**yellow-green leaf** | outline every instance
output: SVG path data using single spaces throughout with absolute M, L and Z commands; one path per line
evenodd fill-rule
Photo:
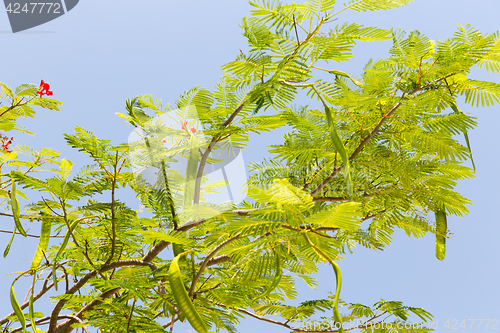
M 60 164 L 61 170 L 61 174 L 65 177 L 69 176 L 71 173 L 71 171 L 73 164 L 72 162 L 66 159 L 63 159 Z
M 359 219 L 361 203 L 345 202 L 332 207 L 332 208 L 325 210 L 310 216 L 305 221 L 306 224 L 314 224 L 326 227 L 341 228 L 350 231 L 355 231 L 359 229 L 362 221 Z
M 272 283 L 271 284 L 266 291 L 262 294 L 253 299 L 253 301 L 260 298 L 267 296 L 269 294 L 277 287 L 281 280 L 283 271 L 282 269 L 280 255 L 279 253 L 276 253 L 275 272 L 275 276 Z
M 181 244 L 173 243 L 172 242 L 172 246 L 174 257 L 178 257 L 177 256 L 185 251 L 182 246 Z
M 166 299 L 163 304 L 164 317 L 168 317 L 170 315 L 174 316 L 176 313 L 174 306 L 168 301 Z

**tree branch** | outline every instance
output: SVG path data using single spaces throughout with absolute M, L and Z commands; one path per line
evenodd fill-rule
M 112 201 L 111 202 L 111 226 L 112 230 L 111 245 L 111 251 L 110 255 L 105 264 L 107 264 L 111 262 L 113 258 L 115 253 L 116 241 L 116 225 L 115 204 L 116 206 L 115 194 L 117 177 L 118 169 L 117 171 L 118 159 L 119 154 L 116 150 L 115 161 L 113 167 L 113 171 L 114 171 L 112 180 L 111 197 Z
M 71 316 L 71 318 L 57 325 L 56 330 L 57 333 L 70 333 L 74 329 L 70 326 L 78 321 L 78 322 L 82 322 L 82 315 L 83 313 L 92 309 L 97 305 L 103 302 L 101 299 L 109 298 L 118 292 L 121 288 L 115 288 L 111 290 L 100 294 L 97 299 L 95 299 L 90 302 L 78 312 L 75 316 Z M 50 331 L 50 326 L 48 332 Z M 52 324 L 52 317 L 51 322 Z
M 117 268 L 127 266 L 149 266 L 152 270 L 156 270 L 157 266 L 149 262 L 155 257 L 153 257 L 149 260 L 124 260 L 115 262 L 105 265 L 100 269 L 99 273 L 100 273 Z M 63 333 L 66 328 L 62 331 L 60 331 L 61 327 L 67 322 L 62 323 L 58 325 L 57 322 L 60 312 L 64 306 L 67 300 L 61 299 L 56 305 L 53 310 L 51 316 L 49 328 L 47 333 Z M 73 294 L 85 285 L 89 280 L 97 275 L 97 270 L 93 270 L 84 276 L 64 294 Z M 102 298 L 111 297 L 115 293 L 121 288 L 117 288 L 117 289 L 114 293 L 108 294 L 109 292 L 101 294 Z M 87 308 L 92 302 L 92 307 L 96 305 L 92 301 L 77 314 L 81 314 L 91 308 Z
M 47 285 L 47 279 L 42 288 L 33 298 L 33 302 L 37 301 L 39 299 L 48 291 L 54 286 L 54 282 L 51 283 Z M 2 325 L 9 321 L 7 317 L 15 315 L 15 312 L 11 312 L 10 314 L 0 320 L 0 325 Z M 20 309 L 24 309 L 29 306 L 29 301 L 27 301 L 20 305 Z M 62 275 L 58 278 L 61 278 L 65 275 Z
M 217 133 L 211 140 L 207 148 L 201 157 L 200 163 L 198 169 L 195 181 L 194 204 L 199 204 L 200 194 L 201 180 L 203 175 L 203 171 L 205 167 L 208 157 L 216 143 L 217 143 L 219 139 L 219 135 Z M 233 121 L 237 114 L 241 111 L 248 100 L 244 100 L 232 113 L 224 123 L 222 124 L 221 129 L 226 127 Z
M 60 315 L 58 319 L 67 319 L 65 318 L 73 319 L 76 321 L 80 322 L 78 323 L 83 323 L 83 320 L 75 316 L 66 314 L 64 315 Z M 38 319 L 38 320 L 35 321 L 36 324 L 44 324 L 42 323 L 50 319 L 50 316 L 49 316 Z M 15 329 L 10 333 L 21 331 L 22 331 L 22 327 L 19 328 Z M 90 332 L 84 325 L 83 329 L 84 329 L 86 333 L 90 333 Z M 30 327 L 32 326 L 31 323 L 27 323 L 26 327 Z
M 404 94 L 400 97 L 399 101 L 387 112 L 377 124 L 367 137 L 362 140 L 358 146 L 350 156 L 348 160 L 353 160 L 363 149 L 367 142 L 377 134 L 382 126 L 386 121 L 403 103 L 403 101 L 408 99 L 408 96 L 411 96 L 423 90 L 428 88 L 441 81 L 456 74 L 457 73 L 451 73 L 425 85 L 414 89 L 405 96 Z M 329 182 L 343 170 L 344 166 L 342 165 L 334 170 L 323 182 L 310 193 L 313 196 L 320 192 Z
M 194 294 L 196 283 L 203 273 L 208 263 L 215 255 L 215 254 L 225 246 L 231 242 L 239 238 L 240 234 L 241 233 L 239 233 L 234 236 L 230 238 L 229 238 L 220 244 L 205 258 L 200 267 L 195 277 L 194 277 L 190 287 L 189 296 L 192 298 Z
M 226 254 L 215 257 L 214 257 L 209 260 L 208 261 L 206 265 L 207 267 L 210 266 L 217 265 L 231 260 L 232 258 L 232 257 Z
M 170 244 L 169 242 L 166 242 L 162 240 L 152 248 L 148 251 L 148 252 L 141 260 L 145 262 L 150 262 Z
M 64 236 L 51 235 L 48 237 L 53 238 L 64 238 Z M 7 233 L 11 234 L 14 232 L 6 230 L 1 230 L 0 228 L 0 232 L 3 233 Z M 27 234 L 27 237 L 38 238 L 40 238 L 40 236 L 35 235 Z M 20 232 L 16 232 L 16 234 L 21 234 Z
M 314 197 L 313 200 L 315 202 L 339 202 L 346 201 L 350 200 L 349 197 Z M 364 198 L 371 197 L 375 194 L 366 194 L 366 193 L 361 196 L 362 197 Z

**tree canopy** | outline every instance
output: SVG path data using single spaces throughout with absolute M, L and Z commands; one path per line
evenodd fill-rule
M 425 326 L 404 327 L 411 315 L 427 323 L 433 316 L 423 309 L 384 299 L 370 306 L 341 299 L 341 262 L 346 252 L 361 246 L 376 250 L 390 246 L 394 229 L 403 229 L 408 236 L 420 238 L 429 233 L 436 234 L 436 258 L 445 260 L 448 215 L 464 216 L 471 202 L 455 190 L 458 180 L 474 178 L 473 158 L 467 133 L 476 126 L 475 118 L 456 107 L 458 98 L 473 106 L 489 106 L 499 102 L 500 84 L 470 78 L 472 67 L 500 73 L 500 34 L 484 34 L 469 26 L 461 26 L 448 40 L 432 40 L 417 31 L 388 30 L 351 23 L 333 24 L 345 10 L 366 11 L 385 10 L 405 5 L 412 0 L 355 0 L 339 6 L 334 1 L 311 0 L 297 5 L 263 1 L 250 2 L 254 9 L 241 23 L 249 47 L 222 67 L 223 75 L 213 91 L 195 86 L 170 105 L 147 94 L 128 99 L 122 118 L 130 124 L 133 133 L 127 142 L 117 144 L 96 137 L 90 130 L 79 127 L 65 137 L 68 144 L 94 161 L 74 174 L 71 162 L 52 149 L 35 150 L 24 146 L 11 146 L 14 137 L 2 136 L 0 195 L 9 212 L 0 214 L 12 222 L 12 237 L 3 254 L 7 257 L 12 242 L 28 236 L 26 229 L 40 229 L 38 246 L 30 267 L 17 275 L 11 287 L 12 312 L 0 320 L 4 332 L 22 331 L 64 333 L 95 326 L 101 332 L 173 332 L 176 321 L 186 321 L 198 332 L 226 330 L 233 333 L 240 319 L 247 316 L 298 332 L 342 332 L 349 327 L 364 332 L 386 332 L 389 325 L 393 332 L 428 332 Z M 28 131 L 16 125 L 17 117 L 35 117 L 34 106 L 60 111 L 62 102 L 49 97 L 49 87 L 43 81 L 41 85 L 25 84 L 13 89 L 1 84 L 0 131 Z M 243 168 L 229 169 L 249 142 L 249 135 L 286 126 L 290 129 L 282 144 L 268 147 L 274 158 L 249 163 L 250 174 L 243 187 L 239 182 L 246 177 Z M 352 47 L 358 42 L 392 40 L 388 58 L 368 61 L 360 77 L 336 69 L 337 63 L 353 59 Z M 336 293 L 294 306 L 289 302 L 297 297 L 296 279 L 302 279 L 313 289 L 318 283 L 313 277 L 323 262 L 331 265 Z M 145 213 L 133 209 L 118 197 L 122 188 L 133 191 L 144 206 Z M 15 282 L 27 277 L 34 281 L 27 301 L 21 303 L 15 292 Z M 37 312 L 37 301 L 54 289 L 58 292 L 51 312 Z M 294 106 L 293 101 L 302 93 L 310 99 L 310 105 Z M 32 203 L 20 208 L 18 197 L 29 199 Z M 310 323 L 321 316 L 324 320 L 319 327 Z

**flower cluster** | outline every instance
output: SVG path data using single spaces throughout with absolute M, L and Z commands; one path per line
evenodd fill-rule
M 185 130 L 187 130 L 187 127 L 188 121 L 184 121 L 182 125 L 182 129 Z M 196 133 L 197 130 L 196 130 L 193 125 L 190 130 L 193 134 Z
M 49 91 L 50 87 L 50 85 L 43 80 L 41 80 L 41 85 L 40 83 L 39 91 L 37 92 L 40 96 L 41 97 L 44 95 L 50 96 L 53 95 L 53 91 Z
M 1 136 L 0 134 L 1 145 L 1 149 L 4 149 L 2 150 L 8 153 L 10 153 L 13 151 L 9 149 L 9 145 L 11 144 L 14 139 L 12 136 L 10 139 L 6 136 Z
M 182 130 L 187 130 L 188 125 L 188 121 L 183 121 L 181 126 Z M 195 129 L 193 125 L 190 129 L 190 130 L 193 134 L 197 132 L 196 127 Z M 167 141 L 168 140 L 164 139 L 163 138 L 162 143 L 166 143 Z

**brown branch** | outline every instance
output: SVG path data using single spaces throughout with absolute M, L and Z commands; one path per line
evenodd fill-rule
M 388 313 L 385 310 L 384 312 L 371 318 L 363 323 L 357 326 L 346 329 L 343 331 L 348 331 L 356 329 L 361 329 L 366 328 L 369 326 L 375 325 L 380 322 L 374 324 L 370 322 Z M 370 325 L 367 324 L 370 323 Z M 383 320 L 382 321 L 383 323 Z
M 198 169 L 195 181 L 195 186 L 194 201 L 193 199 L 194 204 L 199 204 L 200 194 L 201 180 L 203 175 L 203 171 L 205 167 L 208 157 L 216 143 L 219 141 L 219 134 L 216 134 L 211 140 L 207 148 L 201 157 L 200 163 Z M 232 113 L 224 123 L 222 124 L 221 129 L 226 127 L 233 121 L 237 114 L 241 111 L 248 100 L 244 100 Z
M 64 322 L 58 325 L 57 322 L 59 315 L 67 300 L 61 298 L 52 311 L 50 323 L 47 333 L 59 333 L 66 332 L 67 322 Z M 124 260 L 111 263 L 103 266 L 98 273 L 100 273 L 117 268 L 127 266 L 149 266 L 152 270 L 156 270 L 158 267 L 150 262 L 154 257 L 149 260 Z M 65 294 L 73 294 L 82 288 L 89 280 L 97 275 L 98 271 L 94 270 L 84 276 L 68 290 Z M 97 304 L 92 301 L 79 312 L 80 315 Z M 110 297 L 120 289 L 119 287 L 115 292 L 108 294 L 111 291 L 101 294 L 101 297 Z M 64 329 L 61 331 L 61 326 Z M 95 300 L 99 302 L 101 300 Z
M 296 36 L 297 40 L 297 45 L 300 46 L 300 40 L 298 34 L 296 22 L 295 17 L 295 15 L 291 16 L 293 17 L 293 22 Z
M 19 215 L 20 218 L 29 219 L 34 220 L 43 218 L 47 218 L 47 216 L 37 216 L 23 215 Z M 0 211 L 0 216 L 14 217 L 14 215 L 6 213 L 1 213 Z
M 33 302 L 37 301 L 39 299 L 48 291 L 54 286 L 53 282 L 48 285 L 47 284 L 47 279 L 42 288 L 37 294 L 33 296 Z M 11 316 L 15 315 L 15 312 L 11 312 L 10 314 L 0 320 L 0 325 L 2 325 L 9 321 L 7 318 Z M 24 309 L 29 306 L 29 301 L 27 301 L 20 305 L 20 309 Z M 63 276 L 58 277 L 62 279 Z
M 173 323 L 174 323 L 178 320 L 178 316 L 176 316 L 174 317 L 161 327 L 166 328 L 168 328 L 171 324 L 173 327 Z
M 6 230 L 1 230 L 0 228 L 0 232 L 3 233 L 7 233 L 11 234 L 14 232 Z M 27 237 L 38 238 L 40 238 L 40 236 L 33 235 L 29 234 L 27 234 Z M 48 237 L 55 238 L 64 238 L 64 236 L 60 236 L 52 235 Z M 16 232 L 16 234 L 21 234 L 20 232 Z
M 115 198 L 116 183 L 117 179 L 117 174 L 118 170 L 117 169 L 119 152 L 118 154 L 118 150 L 115 155 L 115 162 L 113 166 L 114 171 L 112 180 L 111 199 L 111 226 L 112 230 L 111 245 L 111 252 L 109 257 L 105 263 L 105 265 L 111 262 L 113 258 L 115 253 L 116 241 L 116 220 L 115 207 L 116 203 Z
M 362 220 L 361 218 L 361 222 L 363 222 L 372 218 L 378 217 L 379 215 L 380 214 L 381 214 L 387 211 L 387 209 L 383 209 L 376 214 L 367 214 Z
M 166 193 L 168 201 L 168 203 L 172 217 L 173 225 L 174 225 L 174 229 L 177 230 L 178 226 L 178 217 L 176 213 L 170 189 L 168 182 L 166 171 L 166 165 L 164 160 L 163 159 L 161 160 L 162 172 L 164 179 L 166 189 Z
M 64 319 L 68 318 L 69 319 L 73 319 L 79 322 L 79 323 L 83 323 L 83 320 L 77 317 L 72 315 L 65 314 L 59 316 L 59 319 Z M 50 316 L 49 316 L 38 319 L 38 320 L 35 321 L 36 324 L 44 324 L 44 322 L 50 319 Z M 14 329 L 11 333 L 22 331 L 23 328 L 21 326 L 20 328 Z M 86 333 L 90 333 L 90 332 L 84 325 L 83 329 L 84 329 Z M 31 323 L 27 323 L 26 327 L 30 327 L 32 326 Z
M 176 229 L 179 231 L 187 231 L 192 228 L 202 224 L 207 220 L 203 219 L 202 220 L 192 221 L 188 221 L 183 224 Z
M 200 267 L 196 275 L 193 279 L 189 292 L 189 296 L 192 298 L 194 294 L 196 283 L 203 273 L 209 261 L 214 257 L 216 253 L 222 249 L 225 246 L 231 242 L 239 238 L 240 237 L 240 233 L 239 233 L 234 236 L 224 241 L 220 244 L 205 258 Z
M 301 228 L 300 229 L 287 224 L 282 224 L 281 227 L 291 230 L 295 231 L 300 232 L 303 230 L 318 231 L 334 231 L 339 230 L 339 228 L 331 227 L 319 227 L 315 228 L 310 226 L 301 226 Z M 326 235 L 321 235 L 324 236 Z
M 21 99 L 17 104 L 13 105 L 8 108 L 3 112 L 0 114 L 0 118 L 2 116 L 11 110 L 15 108 L 20 105 L 24 101 Z M 26 103 L 25 104 L 25 105 L 29 103 L 28 102 Z
M 135 297 L 131 308 L 131 312 L 129 316 L 127 324 L 127 328 L 126 332 L 129 333 L 131 319 L 133 315 L 135 304 L 137 299 Z
M 338 202 L 350 200 L 348 197 L 314 197 L 313 200 L 315 202 Z M 374 194 L 368 194 L 366 193 L 361 196 L 361 197 L 366 198 L 374 196 Z
M 348 197 L 314 197 L 313 200 L 315 202 L 340 202 L 350 200 Z
M 81 247 L 80 246 L 71 228 L 70 223 L 69 223 L 66 209 L 64 200 L 59 200 L 60 203 L 63 211 L 63 218 L 69 232 L 73 240 L 73 241 L 77 247 Z
M 232 258 L 232 257 L 226 254 L 211 258 L 207 263 L 206 266 L 211 266 L 220 264 L 231 260 Z
M 171 243 L 167 242 L 166 242 L 162 240 L 157 244 L 151 248 L 148 252 L 141 260 L 145 262 L 150 262 L 162 251 Z
M 256 209 L 241 209 L 237 210 L 234 210 L 230 212 L 235 213 L 241 216 L 248 216 L 249 213 L 258 210 Z
M 97 299 L 95 299 L 90 302 L 78 312 L 75 316 L 71 316 L 71 318 L 57 325 L 54 332 L 61 333 L 69 333 L 74 329 L 70 326 L 77 321 L 81 322 L 83 312 L 93 309 L 97 305 L 101 304 L 103 302 L 100 298 L 104 299 L 111 297 L 118 292 L 121 288 L 116 288 L 100 294 Z M 51 317 L 49 329 L 49 333 L 52 325 L 52 317 Z
M 338 330 L 333 331 L 323 330 L 319 331 L 313 330 L 305 330 L 298 328 L 294 328 L 286 323 L 281 322 L 257 315 L 245 309 L 241 308 L 230 308 L 240 312 L 241 312 L 250 316 L 256 319 L 277 325 L 282 326 L 286 328 L 296 332 L 319 333 L 338 333 Z M 226 308 L 226 307 L 220 304 L 216 304 L 222 307 Z
M 322 181 L 323 182 L 311 192 L 310 191 L 310 195 L 315 195 L 321 191 L 324 187 L 338 175 L 343 168 L 343 166 L 341 166 L 339 167 L 334 169 L 334 171 L 326 178 Z
M 403 101 L 408 99 L 408 96 L 414 95 L 416 93 L 428 88 L 441 81 L 456 74 L 457 73 L 451 73 L 425 85 L 414 89 L 405 96 L 405 94 L 402 95 L 399 100 L 382 118 L 376 125 L 367 137 L 362 140 L 358 146 L 350 156 L 348 160 L 353 160 L 363 149 L 367 142 L 377 134 L 382 126 L 385 122 L 403 103 Z M 344 166 L 342 165 L 334 170 L 323 182 L 310 193 L 311 195 L 315 195 L 321 191 L 329 182 L 343 170 Z
M 197 291 L 194 293 L 199 294 L 205 293 L 212 290 L 213 290 L 217 288 L 221 285 L 221 283 L 217 283 L 215 286 L 202 290 Z
M 270 319 L 257 315 L 245 309 L 239 308 L 234 308 L 234 310 L 244 313 L 250 316 L 259 320 L 275 324 L 281 326 L 285 327 L 288 329 L 294 330 L 290 325 L 286 324 L 285 323 Z

